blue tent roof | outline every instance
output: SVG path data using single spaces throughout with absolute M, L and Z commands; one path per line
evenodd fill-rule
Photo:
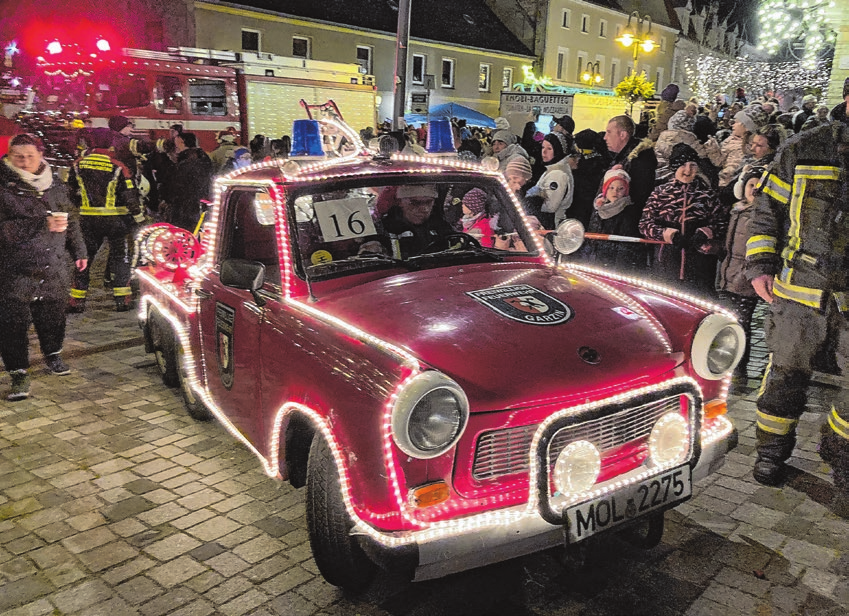
M 427 123 L 430 118 L 450 118 L 465 119 L 468 125 L 477 126 L 494 129 L 496 126 L 493 119 L 478 111 L 457 103 L 449 102 L 430 108 L 428 114 L 405 114 L 405 121 L 408 123 Z

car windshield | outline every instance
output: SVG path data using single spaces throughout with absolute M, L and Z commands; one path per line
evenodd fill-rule
M 289 193 L 290 216 L 294 218 L 293 237 L 300 273 L 313 280 L 382 268 L 422 269 L 469 261 L 498 261 L 511 254 L 536 254 L 536 247 L 518 213 L 513 202 L 499 182 L 483 177 L 463 177 L 454 179 L 442 176 L 412 180 L 410 175 L 399 176 L 378 182 L 361 178 L 314 185 Z

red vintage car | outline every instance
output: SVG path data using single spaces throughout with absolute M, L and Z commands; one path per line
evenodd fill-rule
M 690 498 L 695 481 L 715 471 L 736 443 L 736 431 L 724 413 L 728 382 L 746 341 L 732 314 L 703 300 L 648 282 L 550 257 L 500 173 L 454 159 L 358 154 L 327 162 L 256 165 L 218 180 L 215 200 L 199 247 L 188 233 L 161 224 L 145 229 L 140 237 L 142 262 L 136 271 L 140 287 L 140 324 L 167 383 L 181 386 L 189 412 L 198 419 L 215 418 L 258 457 L 267 474 L 306 488 L 306 512 L 313 553 L 320 571 L 330 583 L 356 592 L 369 584 L 379 567 L 407 570 L 414 580 L 433 578 L 559 545 L 576 543 L 605 531 L 628 531 L 649 547 L 661 539 L 664 511 Z

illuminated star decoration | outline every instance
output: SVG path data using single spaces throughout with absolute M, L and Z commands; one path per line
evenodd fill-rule
M 759 48 L 771 55 L 776 54 L 785 44 L 792 54 L 808 69 L 813 68 L 819 54 L 836 42 L 836 33 L 830 24 L 826 12 L 834 6 L 834 0 L 764 0 L 757 11 L 761 27 Z M 804 47 L 800 58 L 796 53 L 797 43 Z

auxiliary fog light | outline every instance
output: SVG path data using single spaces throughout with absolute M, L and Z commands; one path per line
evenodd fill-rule
M 658 465 L 670 465 L 685 462 L 689 449 L 690 433 L 687 421 L 681 414 L 670 412 L 661 417 L 654 425 L 649 438 L 649 450 L 652 461 Z
M 554 486 L 561 494 L 577 494 L 590 489 L 595 484 L 601 469 L 601 455 L 597 448 L 587 440 L 573 442 L 566 446 L 558 456 L 553 469 Z

